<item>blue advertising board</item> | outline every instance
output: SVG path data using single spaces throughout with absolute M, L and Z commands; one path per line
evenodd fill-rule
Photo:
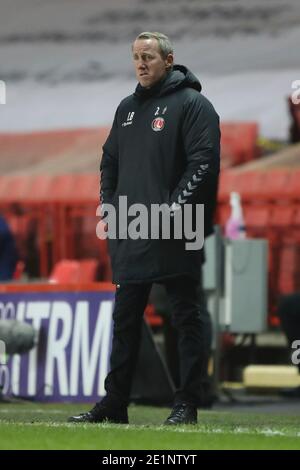
M 11 356 L 5 364 L 0 365 L 0 383 L 3 395 L 22 397 L 48 402 L 72 401 L 85 402 L 98 401 L 100 397 L 105 396 L 104 381 L 109 369 L 109 359 L 111 347 L 112 329 L 112 315 L 114 300 L 114 293 L 111 289 L 107 290 L 85 290 L 45 291 L 44 290 L 26 292 L 0 292 L 0 319 L 6 319 L 10 318 L 31 324 L 38 333 L 38 343 L 32 350 L 24 354 Z

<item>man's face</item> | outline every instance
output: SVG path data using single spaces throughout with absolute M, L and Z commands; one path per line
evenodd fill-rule
M 168 69 L 173 63 L 173 55 L 169 54 L 166 59 L 163 59 L 160 53 L 159 46 L 157 40 L 153 38 L 149 39 L 139 39 L 134 42 L 132 52 L 133 50 L 133 57 L 136 75 L 140 85 L 147 88 L 151 87 L 164 77 Z

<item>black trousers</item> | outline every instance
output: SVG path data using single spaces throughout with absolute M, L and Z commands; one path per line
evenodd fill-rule
M 212 332 L 210 316 L 206 308 L 206 302 L 202 287 L 201 279 L 197 280 L 186 277 L 173 279 L 164 282 L 171 306 L 172 312 L 172 322 L 178 333 L 178 342 L 180 377 L 180 385 L 175 394 L 175 403 L 182 401 L 197 405 L 201 399 L 203 379 L 207 376 L 207 365 L 210 352 Z M 128 406 L 131 386 L 139 352 L 143 315 L 148 299 L 152 284 L 147 282 L 142 284 L 122 284 L 117 288 L 113 318 L 114 322 L 111 358 L 111 369 L 105 381 L 105 387 L 107 394 L 103 401 L 110 406 Z

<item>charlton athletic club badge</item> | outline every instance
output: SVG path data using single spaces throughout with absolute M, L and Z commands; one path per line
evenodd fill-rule
M 164 128 L 165 124 L 165 122 L 164 118 L 160 117 L 156 118 L 152 121 L 152 130 L 155 131 L 160 131 Z

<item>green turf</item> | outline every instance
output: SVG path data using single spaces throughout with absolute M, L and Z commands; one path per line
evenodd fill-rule
M 85 406 L 75 405 L 6 404 L 2 403 L 0 407 L 0 449 L 153 449 L 300 449 L 300 440 L 299 417 L 295 416 L 207 411 L 199 411 L 199 422 L 198 426 L 166 427 L 160 425 L 168 414 L 169 410 L 160 408 L 136 406 L 131 406 L 129 410 L 130 426 L 108 424 L 80 425 L 66 423 L 67 416 L 89 408 Z

